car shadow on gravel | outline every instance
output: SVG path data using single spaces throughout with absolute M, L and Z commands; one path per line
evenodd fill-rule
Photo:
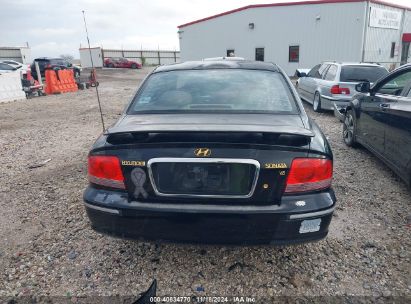
M 345 252 L 345 259 L 355 259 L 354 252 L 347 255 L 347 250 L 351 245 L 335 240 L 326 239 L 318 242 L 284 247 L 262 246 L 250 246 L 246 247 L 234 246 L 188 245 L 161 244 L 111 239 L 119 249 L 127 260 L 131 259 L 130 263 L 138 263 L 143 269 L 152 271 L 150 277 L 157 279 L 162 294 L 175 293 L 175 291 L 201 294 L 200 290 L 205 290 L 207 295 L 213 294 L 218 295 L 230 293 L 235 294 L 241 294 L 246 290 L 247 294 L 260 295 L 285 295 L 308 294 L 318 292 L 324 292 L 323 286 L 324 282 L 335 283 L 341 280 L 342 275 L 334 274 L 329 270 L 321 270 L 318 266 L 324 263 L 330 264 L 343 260 Z M 357 283 L 349 286 L 351 291 Z M 334 292 L 343 291 L 340 287 Z M 218 277 L 219 284 L 214 283 Z M 353 273 L 358 278 L 362 277 Z

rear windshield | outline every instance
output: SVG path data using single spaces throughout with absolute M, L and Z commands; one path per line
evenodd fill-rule
M 239 112 L 252 113 L 261 112 L 292 113 L 296 112 L 296 103 L 283 76 L 276 72 L 253 70 L 217 69 L 213 70 L 185 70 L 156 73 L 150 76 L 134 99 L 127 114 L 135 114 L 145 112 L 153 113 L 160 112 Z
M 341 82 L 365 82 L 363 81 L 374 82 L 389 73 L 384 67 L 374 66 L 343 66 L 341 70 L 340 79 Z
M 64 67 L 65 63 L 63 60 L 59 59 L 51 59 L 50 62 L 50 64 L 55 65 L 63 65 Z
M 47 63 L 48 65 L 49 60 L 45 59 L 35 59 L 35 63 L 36 61 L 39 65 L 39 67 L 44 67 Z

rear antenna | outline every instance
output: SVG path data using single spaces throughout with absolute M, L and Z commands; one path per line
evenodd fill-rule
M 85 16 L 85 12 L 86 11 L 82 10 L 84 23 L 86 34 L 88 45 L 89 52 L 91 63 L 92 68 L 92 72 L 95 73 L 94 65 L 91 51 L 90 42 L 87 27 Z M 97 98 L 100 114 L 103 130 L 104 133 L 105 131 L 105 127 L 102 110 L 101 106 L 100 97 L 99 99 L 98 85 L 95 85 L 96 92 Z

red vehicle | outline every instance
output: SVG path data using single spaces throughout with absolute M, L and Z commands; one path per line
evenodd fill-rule
M 112 57 L 110 58 L 106 58 L 104 61 L 104 65 L 105 67 L 116 68 L 130 68 L 135 69 L 140 68 L 143 66 L 141 64 L 135 61 L 132 61 L 125 58 L 117 57 Z

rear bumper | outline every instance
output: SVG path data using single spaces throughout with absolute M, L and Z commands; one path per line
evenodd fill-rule
M 97 231 L 119 237 L 157 241 L 210 244 L 230 244 L 241 245 L 264 244 L 288 244 L 306 242 L 322 239 L 327 235 L 336 200 L 332 190 L 314 194 L 284 197 L 283 201 L 280 205 L 264 206 L 229 206 L 173 204 L 131 202 L 127 201 L 127 194 L 104 190 L 99 190 L 89 187 L 84 194 L 85 207 L 92 226 Z M 304 201 L 306 206 L 297 206 L 296 201 Z M 314 219 L 315 226 L 307 231 L 307 227 L 311 227 Z
M 334 111 L 336 105 L 339 107 L 346 107 L 351 99 L 350 95 L 344 98 L 333 98 L 328 96 L 322 95 L 321 96 L 321 105 L 322 109 L 326 110 L 330 110 Z

